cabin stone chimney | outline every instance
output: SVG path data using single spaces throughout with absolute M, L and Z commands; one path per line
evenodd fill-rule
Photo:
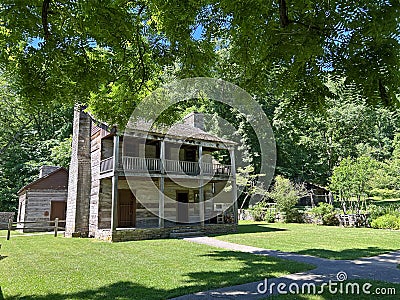
M 39 178 L 41 178 L 48 175 L 49 174 L 55 171 L 61 167 L 57 166 L 52 166 L 44 165 L 40 167 L 39 172 Z
M 205 130 L 204 121 L 204 116 L 202 113 L 196 112 L 192 112 L 184 117 L 183 120 L 184 124 L 186 124 L 200 129 L 204 131 Z
M 71 161 L 69 171 L 68 195 L 67 204 L 66 228 L 65 237 L 87 237 L 89 230 L 90 199 L 91 183 L 91 119 L 89 115 L 83 111 L 83 108 L 76 106 L 74 112 L 73 128 L 72 149 Z

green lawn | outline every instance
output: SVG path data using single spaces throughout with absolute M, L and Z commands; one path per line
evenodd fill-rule
M 311 255 L 333 259 L 354 259 L 368 256 L 372 256 L 400 249 L 400 231 L 381 230 L 366 228 L 345 228 L 333 226 L 320 226 L 309 224 L 292 224 L 274 223 L 270 224 L 263 222 L 241 222 L 239 228 L 239 234 L 222 235 L 215 237 L 221 240 L 263 248 Z
M 336 299 L 347 300 L 359 299 L 362 300 L 374 300 L 378 298 L 387 300 L 391 299 L 395 300 L 399 299 L 400 284 L 396 284 L 378 281 L 358 280 L 348 281 L 352 283 L 357 283 L 360 288 L 360 294 L 353 294 L 350 285 L 348 288 L 346 294 L 346 283 L 348 282 L 343 282 L 343 291 L 341 294 L 339 291 L 339 286 L 336 294 L 330 293 L 328 288 L 324 289 L 323 293 L 316 295 L 299 294 L 295 295 L 289 295 L 291 294 L 272 296 L 265 299 L 272 300 L 300 299 L 309 300 L 338 300 Z M 362 293 L 363 284 L 370 283 L 372 286 L 366 289 L 370 294 Z M 320 287 L 316 290 L 319 291 Z M 332 288 L 335 290 L 335 287 Z
M 6 242 L 3 237 L 0 241 L 3 246 L 0 252 L 2 256 L 0 263 L 0 279 L 1 289 L 5 299 L 33 299 L 38 300 L 79 299 L 164 299 L 198 291 L 239 284 L 301 271 L 313 268 L 308 265 L 267 257 L 219 249 L 180 240 L 159 240 L 118 243 L 112 244 L 91 239 L 69 239 L 60 237 L 47 236 L 35 236 L 15 237 Z

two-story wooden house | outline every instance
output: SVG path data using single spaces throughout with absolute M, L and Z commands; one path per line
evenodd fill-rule
M 111 241 L 118 241 L 157 238 L 164 238 L 197 233 L 216 233 L 233 232 L 237 230 L 237 217 L 234 148 L 236 143 L 215 136 L 204 131 L 201 113 L 191 113 L 181 122 L 167 129 L 159 129 L 144 130 L 145 126 L 138 124 L 133 128 L 120 133 L 116 127 L 110 127 L 94 120 L 87 113 L 77 109 L 75 113 L 74 122 L 73 149 L 70 170 L 66 225 L 66 236 L 88 236 Z M 223 165 L 214 158 L 218 152 L 230 157 L 230 164 Z

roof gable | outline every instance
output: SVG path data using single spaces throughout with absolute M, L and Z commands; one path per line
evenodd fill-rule
M 46 190 L 48 189 L 59 190 L 67 189 L 68 185 L 68 172 L 65 168 L 61 167 L 56 170 L 36 180 L 25 186 L 18 191 L 18 194 L 20 194 L 27 190 L 31 189 Z

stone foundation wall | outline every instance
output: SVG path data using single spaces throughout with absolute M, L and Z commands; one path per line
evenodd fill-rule
M 0 212 L 0 229 L 7 229 L 8 227 L 8 222 L 10 218 L 14 220 L 14 217 L 15 213 L 13 212 Z
M 108 230 L 108 234 L 104 235 L 100 234 L 96 235 L 97 238 L 108 241 L 117 242 L 153 239 L 160 239 L 169 238 L 171 233 L 175 230 L 178 230 L 182 227 L 172 227 L 168 228 L 158 228 L 136 229 L 125 229 L 117 230 L 113 232 L 112 237 L 109 236 L 110 232 Z M 193 229 L 204 233 L 205 234 L 220 234 L 233 233 L 237 232 L 237 224 L 216 224 L 214 225 L 208 225 L 204 227 L 198 226 L 184 226 L 185 229 Z

